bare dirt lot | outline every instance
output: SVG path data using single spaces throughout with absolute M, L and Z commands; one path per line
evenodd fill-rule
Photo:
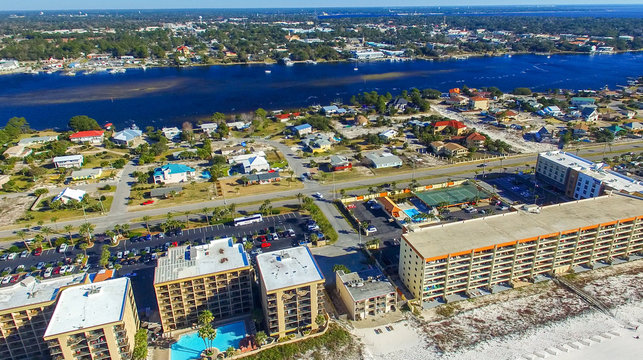
M 22 217 L 27 209 L 32 205 L 36 198 L 33 196 L 19 196 L 15 197 L 6 197 L 0 198 L 0 224 L 11 224 L 15 223 L 18 219 Z

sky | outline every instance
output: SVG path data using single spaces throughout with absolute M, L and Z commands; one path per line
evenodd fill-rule
M 302 0 L 243 0 L 239 1 L 223 0 L 20 0 L 16 1 L 6 0 L 0 0 L 0 11 L 15 10 L 56 10 L 79 9 L 87 10 L 96 9 L 151 9 L 174 8 L 277 8 L 281 7 L 292 8 L 302 7 Z M 456 6 L 479 5 L 545 5 L 556 4 L 560 5 L 597 4 L 643 4 L 643 0 L 394 0 L 306 0 L 304 7 L 365 7 L 420 6 Z

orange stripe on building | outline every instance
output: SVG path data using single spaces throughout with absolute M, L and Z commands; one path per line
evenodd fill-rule
M 538 239 L 538 237 L 531 237 L 533 238 L 528 238 L 517 241 L 520 243 L 523 243 L 537 241 Z
M 582 231 L 592 230 L 598 228 L 599 225 L 590 225 L 592 226 L 582 227 L 581 230 Z
M 572 233 L 578 232 L 580 230 L 578 227 L 577 229 L 562 231 L 561 233 L 562 235 L 566 235 Z
M 428 262 L 438 260 L 444 259 L 448 257 L 448 255 L 440 255 L 442 256 L 433 257 L 425 259 L 425 262 Z
M 601 227 L 605 226 L 609 226 L 617 224 L 618 221 L 610 221 L 612 222 L 602 223 L 600 225 Z

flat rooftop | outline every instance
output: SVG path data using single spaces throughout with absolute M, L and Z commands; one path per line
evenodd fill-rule
M 268 292 L 284 288 L 301 285 L 323 280 L 323 276 L 310 251 L 307 247 L 300 246 L 282 250 L 258 255 L 256 259 L 262 281 L 265 287 Z
M 196 277 L 202 275 L 224 272 L 240 268 L 249 267 L 249 262 L 247 254 L 241 244 L 235 244 L 232 238 L 224 238 L 222 239 L 213 240 L 207 244 L 195 246 L 189 245 L 169 248 L 167 255 L 159 258 L 155 271 L 154 283 L 156 284 L 174 281 L 186 278 Z
M 614 194 L 599 197 L 553 205 L 540 208 L 540 213 L 520 211 L 428 227 L 416 232 L 410 232 L 402 236 L 425 259 L 529 238 L 632 217 L 643 216 L 643 200 L 625 195 Z
M 121 320 L 124 312 L 129 278 L 124 277 L 105 281 L 98 283 L 72 287 L 63 291 L 59 299 L 44 336 L 46 337 L 73 332 L 83 329 L 113 323 Z
M 378 269 L 372 269 L 359 272 L 353 272 L 346 274 L 339 274 L 339 278 L 345 285 L 350 295 L 355 302 L 370 299 L 375 297 L 382 296 L 395 292 L 395 289 L 385 276 Z
M 30 276 L 15 284 L 10 286 L 0 288 L 0 311 L 4 311 L 15 308 L 28 306 L 41 303 L 49 302 L 55 300 L 59 293 L 61 287 L 77 285 L 85 281 L 86 273 L 71 275 L 43 280 L 39 280 Z
M 560 151 L 546 152 L 540 153 L 539 156 L 561 165 L 568 167 L 599 180 L 608 186 L 619 191 L 625 191 L 629 193 L 643 192 L 643 182 L 639 182 L 634 179 L 605 168 L 604 164 L 599 163 L 595 163 L 572 154 Z

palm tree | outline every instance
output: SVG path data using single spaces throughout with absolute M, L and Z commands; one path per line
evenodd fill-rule
M 57 224 L 56 224 L 58 220 L 58 217 L 54 217 L 56 216 L 50 218 L 51 223 L 54 224 L 54 228 L 56 229 L 57 232 Z
M 65 225 L 63 229 L 68 235 L 69 241 L 72 246 L 73 246 L 74 243 L 72 235 L 73 226 L 71 225 Z
M 18 230 L 16 233 L 22 240 L 24 244 L 26 249 L 29 251 L 31 251 L 29 246 L 25 239 L 26 233 L 26 231 L 22 230 Z
M 85 237 L 86 242 L 90 243 L 92 236 L 92 235 L 95 229 L 95 225 L 87 222 L 81 225 L 79 229 L 79 233 Z
M 230 206 L 229 204 L 227 210 L 230 215 L 234 214 L 236 210 L 236 205 L 235 203 L 231 203 Z
M 79 248 L 84 251 L 84 256 L 87 257 L 87 252 L 86 252 L 88 245 L 87 243 L 81 243 L 80 245 L 79 243 Z
M 302 200 L 304 197 L 305 196 L 301 193 L 298 193 L 296 196 L 298 200 L 299 204 L 299 208 L 301 209 L 302 205 Z
M 114 231 L 108 230 L 105 233 L 105 235 L 109 237 L 111 243 L 112 242 L 114 241 L 115 234 L 116 235 Z
M 206 219 L 206 224 L 208 224 L 210 223 L 209 218 L 209 213 L 213 210 L 210 208 L 206 207 L 201 210 Z
M 346 191 L 345 189 L 340 189 L 340 195 L 342 198 L 345 197 Z
M 44 235 L 45 239 L 48 243 L 51 248 L 52 246 L 52 244 L 49 236 L 53 233 L 53 229 L 52 229 L 49 227 L 45 226 L 41 226 L 40 230 Z
M 183 213 L 186 217 L 186 228 L 189 228 L 189 223 L 190 219 L 189 218 L 192 213 L 193 212 L 188 210 Z
M 128 224 L 123 224 L 122 223 L 121 228 L 123 232 L 124 237 L 125 236 L 129 235 L 129 233 L 130 225 Z
M 148 215 L 144 215 L 142 219 L 144 223 L 147 230 L 148 234 L 150 233 L 149 222 L 151 219 L 152 218 Z
M 265 332 L 263 331 L 258 331 L 255 335 L 255 343 L 256 341 L 257 345 L 262 346 L 265 342 L 267 340 L 267 336 Z
M 37 249 L 42 248 L 42 244 L 43 236 L 40 234 L 36 234 L 33 241 L 34 248 Z
M 114 232 L 120 236 L 121 234 L 121 229 L 122 229 L 120 224 L 116 224 L 115 226 L 114 224 Z
M 212 322 L 214 321 L 214 317 L 209 310 L 203 310 L 198 316 L 198 336 L 203 339 L 206 351 L 210 351 L 212 347 L 212 343 L 216 336 L 216 330 L 212 326 Z

